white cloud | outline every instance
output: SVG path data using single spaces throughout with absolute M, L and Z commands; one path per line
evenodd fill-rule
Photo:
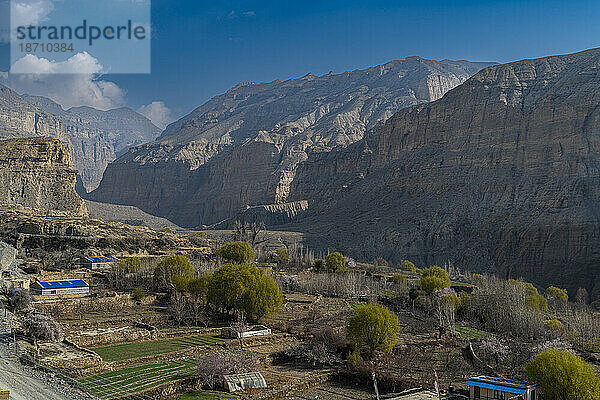
M 87 53 L 79 53 L 64 61 L 58 62 L 39 57 L 29 54 L 18 60 L 11 68 L 11 73 L 0 79 L 5 81 L 6 85 L 20 93 L 48 97 L 58 103 L 66 109 L 76 106 L 88 106 L 103 110 L 119 107 L 125 105 L 125 91 L 112 82 L 101 79 L 102 66 L 97 59 Z
M 11 3 L 11 23 L 13 27 L 21 26 L 38 25 L 42 22 L 47 20 L 49 15 L 54 9 L 53 1 L 49 0 L 13 0 Z
M 160 101 L 155 101 L 147 105 L 141 106 L 137 111 L 141 114 L 145 116 L 149 119 L 158 127 L 164 130 L 168 124 L 174 121 L 171 114 L 171 110 L 167 107 L 164 102 Z

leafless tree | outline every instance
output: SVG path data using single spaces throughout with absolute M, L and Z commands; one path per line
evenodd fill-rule
M 38 314 L 31 314 L 23 321 L 23 328 L 27 336 L 31 337 L 34 341 L 37 353 L 39 353 L 38 340 L 59 341 L 62 336 L 62 332 L 58 323 L 51 317 L 44 314 Z
M 212 389 L 224 382 L 223 377 L 227 375 L 256 371 L 259 367 L 259 363 L 256 357 L 248 353 L 236 353 L 226 350 L 217 349 L 203 354 L 198 358 L 197 363 L 198 376 L 203 384 Z
M 184 294 L 178 291 L 174 291 L 171 295 L 171 300 L 168 308 L 169 312 L 180 328 L 187 315 L 187 301 L 185 301 Z
M 235 320 L 231 323 L 230 327 L 237 337 L 240 345 L 240 349 L 243 350 L 243 338 L 244 334 L 248 331 L 249 327 L 248 323 L 245 316 L 243 312 L 238 312 Z
M 239 221 L 235 221 L 234 226 L 235 236 L 236 240 L 248 242 L 254 249 L 258 245 L 267 241 L 269 239 L 259 239 L 260 234 L 266 230 L 266 225 L 261 221 L 248 223 Z
M 576 293 L 575 300 L 578 304 L 587 305 L 589 302 L 589 295 L 588 291 L 584 288 L 579 288 Z

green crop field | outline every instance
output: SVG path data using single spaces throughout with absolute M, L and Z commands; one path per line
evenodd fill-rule
M 194 361 L 179 361 L 175 362 L 170 362 L 145 365 L 99 374 L 77 380 L 91 392 L 103 399 L 111 399 L 139 392 L 172 381 L 185 378 L 193 374 L 196 370 L 196 366 Z
M 476 339 L 480 339 L 488 336 L 490 335 L 486 332 L 472 328 L 464 326 L 456 326 L 455 329 L 463 338 Z
M 103 360 L 110 362 L 128 359 L 133 359 L 141 357 L 178 351 L 193 347 L 214 344 L 227 340 L 213 335 L 201 335 L 188 337 L 129 343 L 92 348 L 92 350 L 101 356 Z

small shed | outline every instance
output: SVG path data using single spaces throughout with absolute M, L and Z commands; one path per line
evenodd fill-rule
M 486 400 L 490 399 L 509 400 L 537 400 L 536 386 L 530 383 L 489 376 L 479 376 L 470 379 L 467 383 L 469 387 L 470 395 L 470 400 Z
M 250 373 L 236 374 L 224 376 L 225 384 L 225 388 L 231 392 L 243 390 L 251 388 L 266 388 L 267 386 L 265 379 L 260 372 L 252 372 Z
M 98 257 L 87 257 L 83 258 L 80 262 L 81 267 L 86 268 L 93 270 L 97 270 L 108 269 L 118 260 L 114 257 L 110 256 L 100 256 Z
M 89 294 L 90 288 L 88 284 L 82 280 L 62 280 L 60 281 L 37 281 L 30 285 L 30 290 L 33 295 L 62 295 L 85 294 Z
M 252 337 L 269 335 L 272 333 L 271 329 L 263 325 L 258 325 L 252 327 L 244 332 L 239 332 L 234 329 L 230 327 L 222 328 L 221 332 L 221 336 L 228 338 L 236 338 L 236 339 Z

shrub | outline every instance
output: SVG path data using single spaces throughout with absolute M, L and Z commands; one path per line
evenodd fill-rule
M 569 297 L 566 289 L 561 289 L 553 286 L 549 286 L 545 291 L 544 296 L 548 301 L 549 306 L 554 310 L 562 309 L 567 305 Z
M 356 349 L 367 349 L 371 355 L 376 351 L 389 352 L 393 349 L 397 341 L 397 336 L 400 329 L 397 316 L 385 307 L 376 303 L 372 304 L 359 306 L 355 312 L 354 316 L 349 319 L 347 327 L 347 337 Z
M 568 399 L 589 400 L 595 400 L 600 392 L 600 381 L 592 366 L 588 364 L 581 358 L 568 351 L 563 351 L 555 349 L 549 349 L 537 355 L 527 363 L 526 368 L 528 379 L 537 384 L 544 398 L 550 400 Z
M 423 270 L 421 279 L 420 284 L 421 288 L 428 294 L 430 294 L 436 291 L 450 286 L 450 280 L 445 270 L 437 266 L 434 266 Z
M 401 269 L 402 269 L 409 272 L 413 272 L 413 273 L 417 272 L 417 268 L 416 268 L 415 264 L 408 260 L 404 260 L 403 262 L 402 260 Z
M 567 290 L 565 289 L 561 289 L 553 286 L 549 286 L 544 293 L 545 298 L 554 298 L 564 303 L 568 303 L 568 297 Z
M 335 252 L 327 255 L 325 261 L 325 268 L 327 272 L 332 273 L 342 273 L 346 271 L 346 261 L 343 255 L 339 252 Z
M 140 287 L 136 287 L 132 292 L 131 297 L 133 300 L 139 302 L 145 298 L 145 293 L 144 289 Z
M 225 260 L 229 262 L 240 264 L 252 262 L 255 258 L 255 254 L 251 246 L 246 242 L 239 241 L 226 244 L 219 249 L 217 254 Z
M 288 251 L 284 248 L 280 248 L 275 251 L 275 255 L 274 257 L 275 261 L 279 264 L 286 264 L 288 263 L 290 259 Z
M 547 320 L 545 324 L 546 329 L 555 333 L 562 333 L 564 332 L 564 328 L 563 324 L 559 321 L 555 319 L 551 320 Z
M 451 281 L 446 271 L 438 266 L 434 266 L 424 269 L 422 275 L 420 282 L 421 287 L 426 293 L 430 294 L 438 290 L 445 288 L 450 287 Z
M 175 232 L 171 229 L 167 227 L 160 229 L 160 232 L 165 233 L 171 233 L 171 234 Z

